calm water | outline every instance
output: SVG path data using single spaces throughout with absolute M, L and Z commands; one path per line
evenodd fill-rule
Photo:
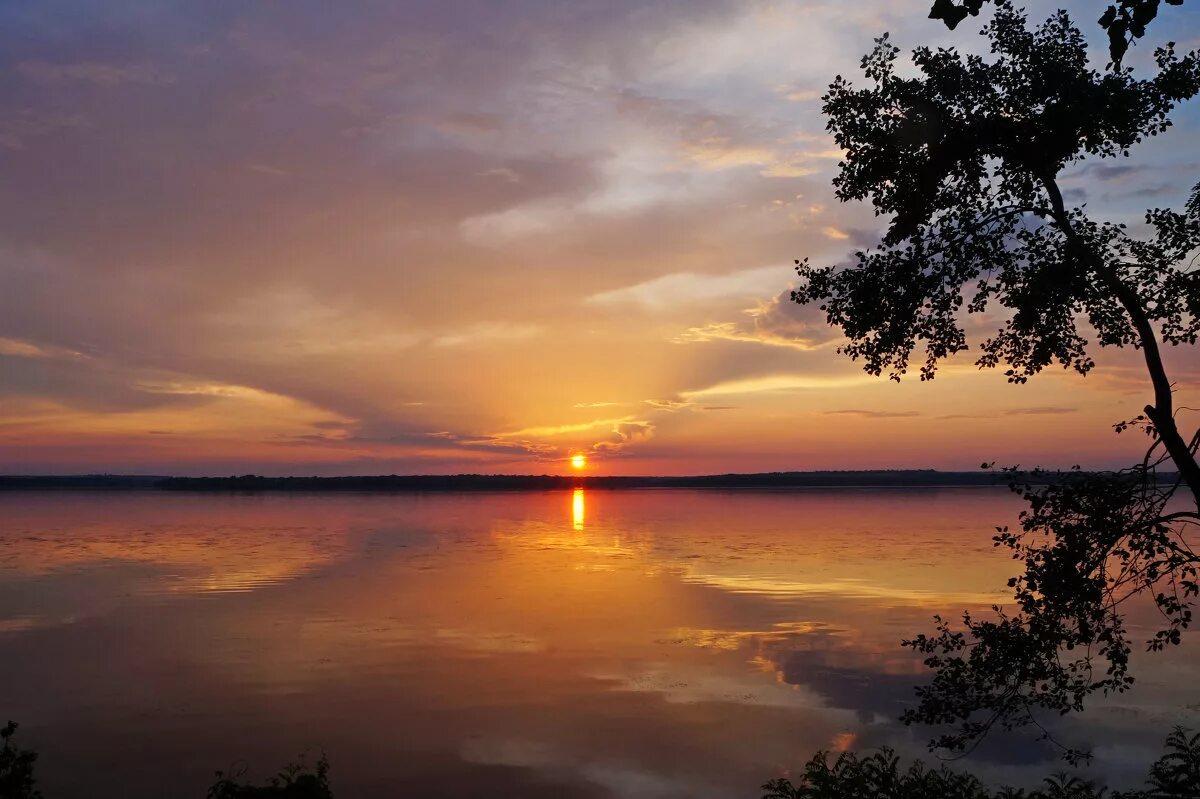
M 40 775 L 47 797 L 202 797 L 215 769 L 242 764 L 258 779 L 304 750 L 328 752 L 338 797 L 755 797 L 762 781 L 800 767 L 815 749 L 888 745 L 921 754 L 924 738 L 894 722 L 923 671 L 897 641 L 928 626 L 928 617 L 1000 600 L 1013 563 L 990 547 L 991 526 L 1011 520 L 1019 505 L 1001 489 L 763 492 L 639 491 L 426 496 L 350 495 L 201 496 L 160 494 L 12 493 L 0 495 L 0 715 L 23 722 L 22 739 L 41 750 Z M 1120 782 L 1142 773 L 1171 724 L 1200 725 L 1193 689 L 1200 674 L 1193 646 L 1139 662 L 1139 686 L 1063 729 L 1068 741 L 1096 746 L 1097 770 Z M 1024 783 L 1061 768 L 1053 754 L 1024 739 L 992 741 L 970 764 L 999 782 Z

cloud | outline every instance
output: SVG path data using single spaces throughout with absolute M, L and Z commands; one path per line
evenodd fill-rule
M 812 348 L 801 340 L 787 338 L 754 330 L 747 331 L 738 322 L 718 322 L 690 328 L 671 339 L 672 343 L 702 343 L 714 341 L 739 341 L 763 344 L 770 346 L 790 347 L 803 350 Z
M 0 148 L 12 150 L 23 150 L 27 142 L 57 131 L 82 128 L 88 126 L 88 119 L 81 114 L 46 111 L 25 108 L 8 110 L 5 114 L 0 115 Z
M 783 178 L 808 176 L 818 173 L 825 162 L 835 161 L 843 156 L 841 151 L 829 148 L 812 148 L 791 146 L 780 141 L 767 144 L 744 144 L 723 136 L 710 136 L 684 144 L 684 153 L 692 161 L 709 171 L 749 166 L 759 167 L 759 175 Z
M 808 102 L 813 100 L 820 99 L 825 90 L 793 86 L 781 86 L 777 88 L 778 93 L 786 99 L 795 102 Z
M 170 381 L 141 381 L 136 384 L 137 389 L 148 393 L 157 394 L 215 397 L 229 397 L 259 400 L 274 399 L 287 399 L 277 394 L 246 386 L 207 382 L 180 380 Z
M 434 346 L 445 347 L 457 347 L 467 345 L 482 345 L 527 340 L 535 337 L 542 333 L 543 329 L 540 325 L 512 323 L 485 323 L 473 324 L 458 332 L 435 337 L 432 342 Z
M 170 85 L 176 81 L 175 76 L 149 63 L 116 64 L 97 62 L 58 63 L 36 60 L 20 62 L 17 67 L 21 74 L 33 81 L 50 84 L 80 82 L 109 87 L 125 84 L 158 85 Z
M 618 106 L 624 116 L 652 126 L 671 139 L 660 158 L 669 164 L 671 155 L 677 154 L 688 165 L 712 172 L 744 168 L 756 168 L 759 175 L 766 177 L 801 177 L 813 174 L 844 155 L 840 150 L 832 146 L 826 134 L 797 133 L 795 126 L 785 125 L 761 116 L 720 113 L 692 100 L 659 97 L 632 90 L 625 90 L 619 95 Z
M 815 323 L 809 321 L 814 315 L 814 311 L 791 301 L 789 289 L 743 312 L 747 318 L 736 322 L 717 322 L 690 328 L 670 340 L 675 343 L 702 343 L 716 341 L 733 341 L 810 351 L 825 347 L 839 339 L 838 333 L 821 319 Z
M 507 167 L 495 167 L 481 171 L 479 174 L 484 177 L 493 177 L 501 179 L 511 183 L 520 183 L 522 179 L 521 175 L 514 169 Z
M 1142 168 L 1121 164 L 1099 163 L 1086 164 L 1078 173 L 1092 175 L 1103 181 L 1110 181 L 1119 180 L 1138 172 Z
M 704 303 L 732 298 L 760 296 L 786 278 L 787 268 L 779 266 L 770 266 L 722 274 L 673 273 L 630 286 L 596 293 L 586 298 L 585 303 L 595 306 L 613 306 L 630 305 L 653 311 L 678 306 Z
M 495 243 L 540 234 L 548 234 L 570 224 L 574 219 L 571 211 L 558 202 L 540 202 L 526 204 L 501 211 L 468 218 L 460 224 L 460 230 L 467 241 L 479 244 Z
M 85 354 L 71 349 L 45 344 L 41 344 L 19 339 L 0 337 L 0 356 L 40 359 L 65 359 L 74 360 L 88 358 Z
M 1031 415 L 1048 415 L 1067 414 L 1076 412 L 1078 408 L 1057 406 L 1037 406 L 1035 407 L 1030 407 L 1007 409 L 1003 413 L 1008 416 Z
M 649 420 L 629 416 L 617 418 L 601 419 L 586 422 L 537 426 L 475 438 L 443 432 L 429 435 L 465 444 L 523 449 L 543 459 L 557 460 L 565 447 L 537 439 L 554 439 L 581 440 L 580 444 L 571 446 L 568 451 L 582 451 L 599 456 L 611 456 L 620 453 L 631 445 L 649 440 L 655 433 L 655 424 Z
M 290 170 L 284 169 L 267 164 L 258 162 L 248 163 L 246 168 L 253 172 L 278 177 L 290 176 L 294 173 Z
M 532 456 L 540 460 L 551 460 L 557 458 L 560 448 L 550 444 L 525 439 L 511 440 L 517 436 L 503 435 L 484 436 L 463 434 L 446 431 L 440 431 L 424 434 L 429 438 L 449 442 L 458 450 L 503 454 L 508 455 L 519 454 Z M 401 440 L 411 442 L 414 437 L 402 435 Z
M 625 417 L 602 419 L 578 423 L 571 423 L 556 425 L 535 426 L 508 432 L 497 433 L 494 437 L 503 439 L 520 438 L 536 438 L 555 437 L 589 431 L 601 427 L 615 427 L 633 421 L 635 417 L 627 416 Z
M 839 389 L 872 383 L 877 379 L 866 375 L 851 377 L 833 377 L 797 374 L 776 374 L 722 382 L 708 387 L 680 392 L 681 396 L 689 399 L 711 396 Z
M 850 234 L 832 226 L 826 226 L 822 228 L 822 233 L 828 238 L 841 241 L 842 240 L 846 240 L 850 238 Z
M 617 424 L 613 429 L 611 436 L 604 440 L 595 443 L 590 447 L 590 452 L 610 456 L 620 453 L 631 445 L 649 440 L 655 434 L 655 425 L 651 422 L 642 420 Z
M 884 411 L 861 409 L 838 409 L 824 412 L 827 414 L 834 415 L 849 415 L 860 416 L 866 418 L 878 418 L 882 419 L 897 418 L 908 418 L 922 416 L 918 411 Z
M 644 401 L 645 404 L 658 410 L 673 412 L 679 410 L 690 407 L 691 403 L 685 400 L 673 399 L 649 399 Z
M 1067 414 L 1077 412 L 1078 408 L 1059 406 L 1033 406 L 1004 409 L 993 413 L 956 413 L 935 417 L 940 420 L 961 420 L 972 419 L 993 418 L 998 414 L 1005 416 L 1027 416 Z

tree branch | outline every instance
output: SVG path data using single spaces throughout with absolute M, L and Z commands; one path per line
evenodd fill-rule
M 1139 296 L 1101 256 L 1086 245 L 1075 230 L 1067 213 L 1061 192 L 1054 177 L 1041 174 L 1040 178 L 1050 198 L 1054 219 L 1081 260 L 1093 269 L 1105 285 L 1118 299 L 1138 334 L 1139 341 L 1154 390 L 1154 403 L 1146 406 L 1144 410 L 1191 492 L 1198 508 L 1200 508 L 1200 466 L 1179 430 L 1174 418 L 1172 387 L 1163 363 L 1158 340 Z

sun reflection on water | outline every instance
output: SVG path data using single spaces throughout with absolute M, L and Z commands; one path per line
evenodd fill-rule
M 573 529 L 579 531 L 584 530 L 585 508 L 584 488 L 577 488 L 573 490 L 572 503 L 572 515 Z

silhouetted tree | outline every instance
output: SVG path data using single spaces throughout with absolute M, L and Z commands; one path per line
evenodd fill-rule
M 979 367 L 1005 366 L 1009 382 L 1022 383 L 1054 363 L 1086 375 L 1093 367 L 1087 335 L 1101 346 L 1132 346 L 1142 351 L 1154 396 L 1139 417 L 1116 428 L 1138 427 L 1150 437 L 1144 462 L 1122 473 L 1069 475 L 1042 486 L 1014 483 L 1030 504 L 1016 533 L 1000 527 L 995 541 L 1024 563 L 1025 572 L 1012 580 L 1016 609 L 982 620 L 965 614 L 961 628 L 938 619 L 937 632 L 907 641 L 936 673 L 904 721 L 952 726 L 931 744 L 962 752 L 993 728 L 1038 724 L 1037 709 L 1060 713 L 1082 709 L 1087 695 L 1128 689 L 1130 642 L 1123 622 L 1123 603 L 1142 593 L 1152 598 L 1164 615 L 1163 627 L 1147 643 L 1152 650 L 1177 643 L 1190 620 L 1200 561 L 1184 539 L 1185 529 L 1200 522 L 1199 436 L 1181 433 L 1161 346 L 1195 344 L 1200 330 L 1200 276 L 1192 266 L 1200 240 L 1200 185 L 1183 211 L 1151 209 L 1142 234 L 1069 205 L 1058 183 L 1063 171 L 1085 160 L 1128 156 L 1133 145 L 1168 128 L 1172 107 L 1200 92 L 1200 56 L 1177 54 L 1172 43 L 1156 50 L 1154 73 L 1145 79 L 1113 63 L 1101 73 L 1089 67 L 1084 37 L 1061 10 L 1031 31 L 1022 12 L 1001 0 L 984 29 L 992 56 L 964 56 L 952 49 L 914 50 L 915 77 L 896 74 L 897 50 L 884 35 L 861 63 L 869 85 L 858 89 L 839 75 L 823 100 L 829 129 L 846 155 L 834 184 L 840 201 L 870 199 L 877 215 L 891 216 L 887 232 L 878 248 L 856 253 L 850 266 L 817 268 L 797 261 L 801 281 L 792 299 L 817 304 L 849 340 L 841 349 L 869 372 L 899 380 L 920 346 L 920 379 L 932 379 L 942 359 L 968 349 L 963 317 L 998 303 L 1007 317 L 1001 329 L 981 343 Z M 1168 513 L 1166 504 L 1182 491 L 1189 507 Z
M 1145 35 L 1146 28 L 1157 16 L 1161 2 L 1176 6 L 1182 5 L 1182 0 L 1122 0 L 1117 4 L 1108 5 L 1098 22 L 1108 32 L 1110 57 L 1112 62 L 1119 65 L 1131 44 Z M 978 16 L 986 0 L 934 0 L 929 17 L 943 21 L 949 29 L 954 30 L 960 22 L 968 16 Z

